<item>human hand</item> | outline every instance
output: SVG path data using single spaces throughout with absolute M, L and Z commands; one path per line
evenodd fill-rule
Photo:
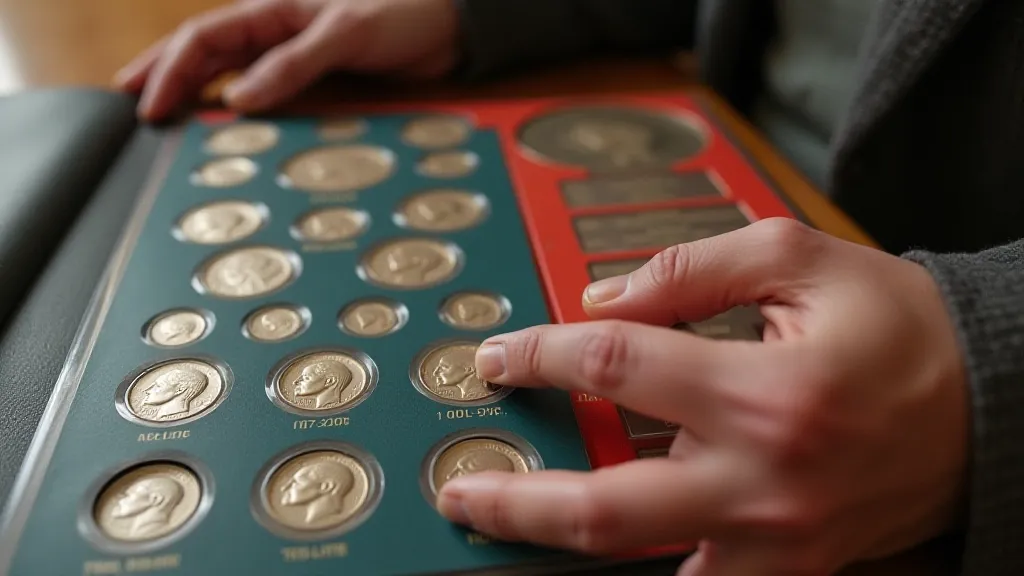
M 194 17 L 136 58 L 117 74 L 115 81 L 121 89 L 141 94 L 138 113 L 149 121 L 166 117 L 221 73 L 247 66 L 244 75 L 224 89 L 225 104 L 243 112 L 261 111 L 280 104 L 300 92 L 329 71 L 383 72 L 416 77 L 436 77 L 449 71 L 457 62 L 457 15 L 453 0 L 242 0 Z
M 684 543 L 700 543 L 679 571 L 685 576 L 821 576 L 855 561 L 889 555 L 950 530 L 961 511 L 966 472 L 969 419 L 965 370 L 953 327 L 937 287 L 925 268 L 879 251 L 841 241 L 788 219 L 760 221 L 739 231 L 666 250 L 631 275 L 592 284 L 583 303 L 594 322 L 536 327 L 487 339 L 476 356 L 479 375 L 497 384 L 531 387 L 555 386 L 603 397 L 647 415 L 682 425 L 668 458 L 639 460 L 590 472 L 548 471 L 526 474 L 480 473 L 449 481 L 441 488 L 437 504 L 443 516 L 500 539 L 528 542 L 597 554 Z M 767 322 L 763 342 L 709 340 L 663 326 L 706 319 L 734 306 L 757 303 Z

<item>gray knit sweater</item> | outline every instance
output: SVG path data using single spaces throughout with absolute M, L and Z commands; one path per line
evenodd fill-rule
M 1024 574 L 1024 240 L 1024 177 L 1024 0 L 883 0 L 872 25 L 852 105 L 833 143 L 827 193 L 889 251 L 926 266 L 941 287 L 967 361 L 972 404 L 971 461 L 968 509 L 963 527 L 962 573 L 966 576 L 1019 576 Z M 765 0 L 461 0 L 466 74 L 473 77 L 605 51 L 623 54 L 693 49 L 699 57 L 703 79 L 743 113 L 754 103 L 761 86 L 762 57 L 774 31 L 773 3 Z

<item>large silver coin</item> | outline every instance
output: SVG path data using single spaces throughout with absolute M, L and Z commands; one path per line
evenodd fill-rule
M 282 168 L 282 175 L 286 185 L 313 193 L 350 192 L 366 188 L 378 184 L 388 178 L 395 169 L 395 156 L 390 150 L 376 146 L 353 144 L 322 147 L 303 152 L 290 159 Z
M 249 155 L 263 152 L 275 146 L 279 138 L 279 131 L 275 125 L 269 122 L 250 121 L 228 125 L 214 131 L 206 142 L 207 150 L 213 154 L 228 155 Z
M 566 109 L 541 116 L 527 123 L 519 134 L 521 144 L 534 153 L 551 162 L 588 168 L 597 171 L 611 171 L 663 167 L 693 156 L 700 152 L 706 144 L 705 136 L 699 129 L 682 118 L 639 108 L 612 106 L 589 106 Z
M 277 291 L 293 280 L 297 272 L 296 267 L 288 252 L 276 248 L 266 247 L 246 247 L 222 253 L 213 258 L 201 273 L 199 279 L 206 291 L 214 296 L 225 298 L 254 298 Z

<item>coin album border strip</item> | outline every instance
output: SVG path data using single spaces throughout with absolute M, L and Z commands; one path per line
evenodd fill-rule
M 572 222 L 577 216 L 629 214 L 646 209 L 720 207 L 732 206 L 740 210 L 749 223 L 770 216 L 794 217 L 787 199 L 781 197 L 699 97 L 683 93 L 665 94 L 628 94 L 598 97 L 576 97 L 484 102 L 420 102 L 389 105 L 332 106 L 335 115 L 350 115 L 362 122 L 362 134 L 336 144 L 363 143 L 359 138 L 374 127 L 371 118 L 397 115 L 408 117 L 436 114 L 452 114 L 472 119 L 471 130 L 493 132 L 498 138 L 501 153 L 494 160 L 504 167 L 537 272 L 537 281 L 553 321 L 562 323 L 586 320 L 577 295 L 592 278 L 591 265 L 648 259 L 659 250 L 650 248 L 587 254 Z M 603 106 L 636 106 L 684 117 L 704 136 L 700 151 L 685 159 L 644 174 L 662 176 L 703 171 L 722 197 L 702 197 L 589 207 L 572 206 L 563 195 L 564 182 L 608 177 L 587 169 L 561 165 L 532 151 L 518 139 L 529 119 L 579 104 Z M 50 466 L 67 418 L 133 254 L 158 197 L 180 152 L 187 126 L 166 131 L 146 178 L 144 188 L 90 303 L 19 475 L 1 525 L 5 539 L 0 545 L 0 574 L 6 574 L 19 549 L 20 541 Z M 654 435 L 649 438 L 630 438 L 620 409 L 604 399 L 573 395 L 570 402 L 591 467 L 596 468 L 663 453 L 673 435 Z M 250 315 L 277 303 L 296 306 L 311 314 L 304 303 L 271 297 L 267 302 L 256 301 L 240 326 L 229 326 L 208 308 L 195 309 L 207 319 L 203 340 L 215 329 L 234 330 L 247 339 L 246 328 Z M 369 254 L 380 244 L 403 238 L 429 238 L 458 248 L 458 269 L 465 265 L 465 253 L 443 233 L 418 232 L 394 221 L 399 231 L 361 246 L 356 253 Z M 521 569 L 527 571 L 538 561 L 536 556 L 511 554 L 499 561 L 485 560 L 477 568 L 496 573 L 515 573 Z M 438 459 L 442 445 L 448 438 L 474 430 L 499 429 L 492 425 L 462 427 L 433 443 L 434 448 L 419 465 Z M 176 355 L 152 358 L 146 365 L 156 365 L 179 358 L 201 358 L 204 354 L 181 353 L 180 347 L 150 346 Z M 215 113 L 198 116 L 192 123 L 208 126 L 239 121 L 233 114 Z M 434 149 L 420 148 L 420 157 L 457 150 L 472 154 L 478 167 L 481 161 L 480 152 L 468 145 Z M 269 402 L 274 400 L 269 379 L 300 354 L 311 349 L 295 349 L 277 361 L 267 380 Z M 229 364 L 214 362 L 213 367 L 227 366 L 218 403 L 225 401 L 235 384 Z M 275 171 L 274 180 L 284 194 L 303 194 L 281 182 L 283 165 L 295 156 L 268 166 Z M 420 354 L 444 342 L 473 341 L 469 331 L 450 337 L 436 336 Z M 347 302 L 330 317 L 317 320 L 345 332 L 342 322 L 346 307 L 355 302 Z M 360 210 L 360 203 L 310 200 L 305 213 L 325 206 L 344 206 Z M 159 424 L 141 423 L 154 429 L 179 426 L 190 420 L 209 417 L 215 406 L 185 420 Z M 219 482 L 201 462 L 193 470 L 201 482 L 212 487 Z M 285 284 L 294 283 L 308 264 L 289 247 L 274 246 L 294 256 L 300 267 Z M 480 286 L 462 285 L 451 281 L 448 299 L 465 292 L 481 292 Z M 198 278 L 211 256 L 197 262 L 191 287 L 202 294 L 203 284 Z M 392 297 L 402 291 L 393 287 L 393 293 L 374 292 L 365 299 L 406 304 Z M 214 248 L 213 255 L 262 244 L 231 242 Z M 216 190 L 209 201 L 248 200 L 231 194 L 231 189 Z M 497 396 L 477 403 L 460 403 L 461 408 L 495 404 L 512 392 L 507 389 Z M 543 467 L 544 457 L 527 441 L 525 449 L 532 461 Z M 192 530 L 211 505 L 205 490 L 202 495 L 206 508 L 189 522 Z M 359 266 L 355 271 L 370 288 L 381 288 Z M 293 451 L 325 437 L 290 441 Z M 410 386 L 442 408 L 446 403 L 416 386 Z M 484 194 L 486 217 L 499 217 Z M 149 324 L 171 309 L 154 314 L 140 329 L 147 332 Z M 217 298 L 208 304 L 213 308 L 231 299 Z M 279 408 L 300 416 L 304 414 L 275 402 Z M 443 322 L 443 303 L 438 304 L 438 322 Z M 419 381 L 412 373 L 417 363 L 410 363 L 410 381 Z M 345 413 L 353 406 L 346 405 L 330 412 Z M 323 118 L 321 114 L 305 113 L 300 118 Z M 667 552 L 689 550 L 688 546 L 670 547 Z M 181 529 L 171 536 L 172 540 L 186 537 Z M 474 573 L 474 569 L 453 569 L 452 573 Z M 502 305 L 516 308 L 502 293 Z M 178 449 L 151 452 L 188 454 Z M 299 240 L 292 229 L 297 221 L 287 224 L 292 237 Z M 573 566 L 586 560 L 558 554 L 574 561 Z M 188 212 L 175 215 L 175 227 Z M 278 129 L 278 140 L 287 137 L 284 129 Z M 319 141 L 313 147 L 333 145 L 328 141 Z M 436 189 L 448 186 L 444 181 L 437 181 Z M 135 546 L 132 552 L 144 552 L 147 548 Z M 351 196 L 374 193 L 356 190 Z M 205 156 L 208 160 L 225 156 L 212 154 Z M 371 454 L 371 466 L 381 466 Z M 195 462 L 192 456 L 175 462 Z M 418 190 L 410 190 L 403 196 L 407 199 Z M 190 179 L 198 167 L 191 166 Z M 122 387 L 133 381 L 129 375 Z M 259 171 L 269 169 L 256 163 Z M 110 551 L 125 550 L 115 545 Z M 260 472 L 271 465 L 267 460 Z M 666 552 L 651 550 L 650 555 Z M 192 211 L 204 203 L 193 204 Z M 375 378 L 368 386 L 377 386 Z M 370 396 L 364 392 L 361 402 Z

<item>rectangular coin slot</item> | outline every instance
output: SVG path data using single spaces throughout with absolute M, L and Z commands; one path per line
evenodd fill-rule
M 679 426 L 670 422 L 654 419 L 623 408 L 619 407 L 620 416 L 626 428 L 628 436 L 632 439 L 670 437 L 675 435 L 679 429 Z
M 628 260 L 621 260 L 598 262 L 591 263 L 588 267 L 589 274 L 592 282 L 612 277 L 629 274 L 643 266 L 649 259 L 630 259 Z
M 723 196 L 722 191 L 705 171 L 680 173 L 596 178 L 584 180 L 571 180 L 562 182 L 562 196 L 569 208 L 578 208 L 624 204 L 641 204 L 685 199 Z
M 588 253 L 652 249 L 660 249 L 717 235 L 739 229 L 751 223 L 735 205 L 684 209 L 665 209 L 578 217 L 574 218 L 574 227 L 583 250 Z

